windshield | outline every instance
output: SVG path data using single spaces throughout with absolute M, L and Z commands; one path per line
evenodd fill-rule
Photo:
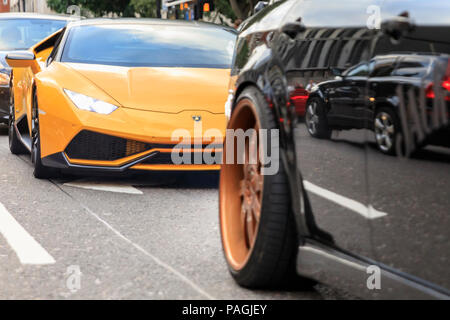
M 236 34 L 221 28 L 204 28 L 174 25 L 110 25 L 81 26 L 71 29 L 61 60 L 63 62 L 98 64 L 134 67 L 179 67 L 202 68 L 230 68 L 233 56 Z
M 63 20 L 33 19 L 0 19 L 0 51 L 21 50 L 25 50 L 31 47 L 65 26 L 67 22 Z

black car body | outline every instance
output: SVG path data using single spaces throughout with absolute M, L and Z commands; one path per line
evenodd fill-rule
M 448 87 L 450 40 L 450 2 L 437 0 L 428 1 L 408 0 L 403 1 L 349 0 L 331 2 L 323 0 L 277 1 L 251 18 L 242 29 L 237 43 L 228 105 L 230 114 L 229 129 L 262 129 L 279 130 L 280 169 L 276 175 L 262 175 L 260 166 L 226 164 L 222 167 L 220 186 L 220 219 L 223 245 L 230 272 L 239 284 L 252 288 L 273 286 L 285 281 L 294 264 L 297 275 L 335 286 L 366 298 L 450 298 L 450 213 L 450 148 L 429 145 L 418 149 L 439 132 L 440 139 L 449 142 Z M 305 87 L 302 99 L 309 103 L 315 99 L 318 103 L 316 115 L 330 118 L 337 115 L 320 139 L 311 136 L 292 102 L 292 92 Z M 374 139 L 374 115 L 381 112 L 397 117 L 397 158 L 378 151 Z M 380 61 L 382 56 L 390 59 L 386 66 L 390 71 L 386 86 L 380 78 L 364 77 L 346 87 L 336 75 L 356 65 Z M 409 57 L 431 59 L 425 73 L 412 77 L 410 70 L 395 68 Z M 395 70 L 403 72 L 393 81 L 391 74 Z M 332 99 L 336 99 L 332 111 L 326 108 Z M 315 85 L 311 92 L 305 88 L 312 81 Z M 326 89 L 333 87 L 334 96 Z M 388 111 L 395 105 L 395 114 Z M 378 275 L 380 281 L 371 282 Z M 225 146 L 225 156 L 230 152 Z
M 401 130 L 399 105 L 401 100 L 396 89 L 402 86 L 407 90 L 412 90 L 414 96 L 419 92 L 424 92 L 425 96 L 423 101 L 426 121 L 431 122 L 434 100 L 436 96 L 434 89 L 435 74 L 436 66 L 442 66 L 450 72 L 450 56 L 445 54 L 437 54 L 433 55 L 412 52 L 377 56 L 369 61 L 360 63 L 341 73 L 335 69 L 336 78 L 316 85 L 308 96 L 306 118 L 306 124 L 311 135 L 315 137 L 324 137 L 329 136 L 332 130 L 346 130 L 367 128 L 375 132 L 375 142 L 381 151 L 387 153 L 396 153 L 396 146 L 394 140 L 396 134 L 395 129 Z M 414 138 L 420 140 L 420 146 L 431 144 L 450 146 L 448 128 L 443 128 L 426 137 L 418 135 Z M 440 87 L 446 101 L 446 114 L 450 108 L 450 73 L 446 73 Z M 323 109 L 323 113 L 319 114 L 313 119 L 314 109 L 318 103 Z M 386 109 L 384 113 L 378 113 L 378 119 L 375 111 L 382 107 Z M 326 131 L 319 133 L 318 129 Z M 384 122 L 388 123 L 387 127 Z
M 29 13 L 2 13 L 0 16 L 0 123 L 7 123 L 9 115 L 10 93 L 10 83 L 11 69 L 5 61 L 6 54 L 10 51 L 21 50 L 26 50 L 42 40 L 51 34 L 64 27 L 68 21 L 74 20 L 74 18 L 64 16 L 35 14 Z

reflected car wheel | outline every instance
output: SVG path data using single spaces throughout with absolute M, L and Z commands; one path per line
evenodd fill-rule
M 308 131 L 311 136 L 318 138 L 325 139 L 330 139 L 332 131 L 329 129 L 325 113 L 325 105 L 321 99 L 317 98 L 313 98 L 308 101 L 306 109 L 305 118 L 305 123 Z
M 382 108 L 378 109 L 374 121 L 374 128 L 375 138 L 378 149 L 385 154 L 396 155 L 396 148 L 399 123 L 396 115 L 390 108 Z
M 258 89 L 252 87 L 244 90 L 240 96 L 229 123 L 228 129 L 255 129 L 245 145 L 245 157 L 241 164 L 237 163 L 236 155 L 238 148 L 234 142 L 233 153 L 235 157 L 233 164 L 224 164 L 221 171 L 219 196 L 220 202 L 220 224 L 223 248 L 230 272 L 239 285 L 251 288 L 263 288 L 279 286 L 285 283 L 295 275 L 295 262 L 297 243 L 293 218 L 290 208 L 290 199 L 288 181 L 281 160 L 279 166 L 279 171 L 274 175 L 262 175 L 262 168 L 260 162 L 248 160 L 257 158 L 261 147 L 256 132 L 260 129 L 275 129 L 276 125 L 273 115 L 262 95 Z M 224 163 L 227 158 L 229 144 L 225 143 L 224 154 Z
M 19 139 L 16 131 L 15 124 L 15 109 L 14 94 L 12 88 L 11 90 L 9 108 L 8 134 L 9 145 L 10 151 L 13 154 L 17 155 L 27 153 L 28 151 Z

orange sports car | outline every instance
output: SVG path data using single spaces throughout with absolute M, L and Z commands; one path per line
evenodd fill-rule
M 61 170 L 122 172 L 129 170 L 218 170 L 226 122 L 225 109 L 228 93 L 227 89 L 236 36 L 234 29 L 215 25 L 190 22 L 138 19 L 96 19 L 73 22 L 29 50 L 9 53 L 6 60 L 13 70 L 9 130 L 9 143 L 12 154 L 31 152 L 35 178 L 47 178 L 57 175 Z

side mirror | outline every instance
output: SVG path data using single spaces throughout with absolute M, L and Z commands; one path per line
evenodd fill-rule
M 402 15 L 386 20 L 381 23 L 381 31 L 395 40 L 399 40 L 406 35 L 411 32 L 415 29 L 415 24 L 413 20 L 406 15 Z
M 340 76 L 340 77 L 342 76 L 342 72 L 341 69 L 333 67 L 333 68 L 330 69 L 333 75 L 336 76 Z
M 307 29 L 306 28 L 303 24 L 303 23 L 297 21 L 295 22 L 286 23 L 281 29 L 281 31 L 293 39 L 299 34 L 305 31 Z
M 267 7 L 268 3 L 267 1 L 259 1 L 255 6 L 253 10 L 254 14 L 258 13 L 260 11 L 266 7 Z
M 5 59 L 9 66 L 13 68 L 26 68 L 30 67 L 34 73 L 36 73 L 40 71 L 40 67 L 37 61 L 36 60 L 35 55 L 33 52 L 27 51 L 15 51 L 7 54 Z

